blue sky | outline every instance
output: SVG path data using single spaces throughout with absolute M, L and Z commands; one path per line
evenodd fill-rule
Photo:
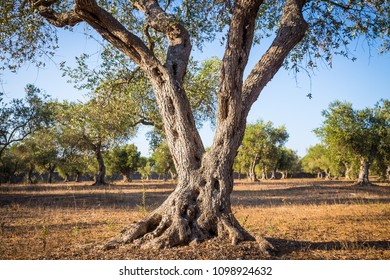
M 380 55 L 374 50 L 368 50 L 367 46 L 357 43 L 355 55 L 358 59 L 354 62 L 341 57 L 334 57 L 332 69 L 322 66 L 310 78 L 304 74 L 299 75 L 297 80 L 285 70 L 281 69 L 263 91 L 249 114 L 248 123 L 261 119 L 273 122 L 276 126 L 285 125 L 290 136 L 286 146 L 297 151 L 300 156 L 304 156 L 308 147 L 319 142 L 312 130 L 320 126 L 322 120 L 321 111 L 327 108 L 328 104 L 336 99 L 351 102 L 355 108 L 371 107 L 382 98 L 390 99 L 390 54 Z M 61 31 L 60 48 L 52 61 L 48 61 L 46 69 L 37 69 L 32 65 L 26 65 L 15 74 L 7 72 L 2 73 L 1 77 L 0 91 L 4 92 L 8 98 L 21 97 L 25 94 L 23 89 L 26 84 L 31 83 L 44 90 L 53 97 L 62 100 L 83 100 L 83 93 L 77 90 L 62 77 L 62 73 L 55 64 L 65 60 L 70 62 L 74 61 L 75 56 L 83 52 L 95 52 L 100 49 L 96 44 L 85 39 L 81 32 L 72 33 Z M 223 48 L 217 43 L 205 46 L 202 53 L 195 51 L 194 55 L 201 59 L 216 56 L 222 58 Z M 144 135 L 147 129 L 141 128 L 136 138 L 131 141 L 136 144 L 143 155 L 148 155 L 148 144 Z M 206 147 L 212 144 L 213 130 L 206 124 L 200 131 Z M 267 46 L 264 44 L 253 48 L 248 68 L 254 65 Z M 306 96 L 309 92 L 313 95 L 312 100 Z

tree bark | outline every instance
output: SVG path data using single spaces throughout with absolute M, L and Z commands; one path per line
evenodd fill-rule
M 243 240 L 256 240 L 246 230 L 241 227 L 232 212 L 230 199 L 230 195 L 233 189 L 233 174 L 231 166 L 233 162 L 233 157 L 228 158 L 220 156 L 216 159 L 216 153 L 206 154 L 205 155 L 202 165 L 197 172 L 186 172 L 185 176 L 182 174 L 176 188 L 164 203 L 143 220 L 126 228 L 122 231 L 121 235 L 112 240 L 107 244 L 107 248 L 112 248 L 121 243 L 125 243 L 134 242 L 145 248 L 158 248 L 169 247 L 184 244 L 195 243 L 218 236 L 220 238 L 228 238 L 234 245 Z M 226 161 L 228 161 L 224 164 L 219 164 Z
M 271 180 L 276 180 L 277 178 L 277 173 L 276 168 L 274 168 L 271 173 L 270 181 Z
M 371 184 L 369 180 L 369 172 L 370 164 L 367 160 L 363 159 L 361 159 L 360 163 L 360 167 L 358 179 L 356 183 L 359 185 L 367 184 Z
M 80 177 L 81 173 L 79 172 L 77 172 L 76 175 L 75 182 L 80 182 Z
M 28 180 L 29 184 L 33 184 L 34 183 L 32 177 L 34 171 L 34 167 L 31 163 L 28 171 Z
M 259 160 L 255 159 L 251 161 L 249 168 L 249 173 L 248 171 L 249 178 L 251 182 L 255 182 L 258 181 L 256 174 L 256 170 L 255 170 L 258 163 L 258 161 Z
M 132 180 L 132 176 L 133 175 L 124 173 L 122 174 L 123 180 L 123 182 L 131 182 Z
M 268 179 L 267 175 L 267 171 L 265 166 L 263 163 L 262 170 L 262 175 L 261 180 L 267 180 Z
M 387 175 L 387 180 L 390 181 L 390 166 L 388 166 L 387 169 L 386 173 Z
M 49 172 L 48 177 L 47 183 L 52 184 L 53 180 L 53 174 L 55 170 L 56 166 L 54 164 L 53 166 L 49 166 L 48 171 Z
M 347 180 L 351 180 L 355 178 L 352 178 L 353 174 L 352 175 L 353 170 L 352 165 L 350 165 L 346 163 L 344 164 L 345 166 L 345 179 Z
M 105 179 L 106 169 L 104 162 L 104 157 L 103 159 L 102 153 L 100 148 L 100 144 L 97 144 L 95 148 L 95 156 L 98 163 L 98 171 L 95 177 L 95 181 L 93 185 L 95 186 L 106 185 Z
M 62 182 L 66 182 L 65 183 L 70 181 L 69 178 L 70 176 L 67 172 L 64 177 L 64 181 Z

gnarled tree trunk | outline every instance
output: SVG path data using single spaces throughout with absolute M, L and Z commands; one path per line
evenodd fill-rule
M 191 44 L 189 33 L 181 22 L 160 7 L 158 1 L 152 0 L 131 1 L 134 7 L 144 14 L 147 24 L 156 31 L 166 35 L 168 44 L 166 61 L 162 62 L 140 37 L 128 30 L 108 12 L 99 6 L 95 0 L 75 0 L 75 11 L 65 15 L 56 13 L 42 5 L 41 14 L 56 26 L 73 25 L 81 21 L 85 22 L 126 55 L 147 75 L 155 93 L 164 127 L 166 138 L 178 175 L 176 188 L 164 203 L 143 220 L 128 227 L 116 238 L 109 243 L 108 248 L 123 242 L 137 242 L 147 247 L 167 247 L 199 241 L 218 236 L 227 236 L 234 243 L 243 240 L 254 240 L 252 236 L 239 225 L 231 210 L 230 195 L 233 189 L 233 160 L 242 141 L 249 111 L 263 89 L 281 67 L 285 59 L 293 48 L 299 43 L 305 34 L 307 27 L 302 15 L 303 0 L 287 0 L 277 34 L 272 44 L 255 65 L 244 82 L 244 72 L 252 46 L 256 21 L 262 0 L 237 0 L 231 12 L 230 25 L 224 57 L 222 63 L 220 88 L 217 95 L 218 101 L 217 125 L 213 143 L 210 151 L 206 153 L 198 132 L 186 93 L 183 88 L 183 82 L 190 56 Z
M 258 181 L 256 173 L 256 169 L 255 171 L 257 165 L 259 161 L 256 157 L 255 159 L 252 160 L 249 167 L 248 174 L 249 178 L 251 182 L 255 182 Z
M 47 183 L 52 184 L 53 180 L 53 175 L 56 167 L 55 163 L 54 165 L 50 165 L 48 168 L 48 178 Z
M 108 246 L 110 247 L 119 243 L 136 242 L 145 247 L 151 247 L 156 248 L 169 247 L 181 244 L 187 244 L 191 242 L 199 242 L 216 236 L 229 238 L 234 243 L 244 240 L 255 240 L 252 236 L 239 225 L 231 210 L 230 195 L 233 189 L 232 168 L 226 166 L 231 166 L 234 158 L 232 155 L 227 158 L 213 153 L 205 155 L 198 170 L 181 173 L 175 190 L 162 205 L 155 210 L 145 219 L 123 230 L 120 236 L 110 242 Z
M 360 166 L 358 179 L 356 183 L 360 185 L 365 184 L 370 184 L 369 177 L 369 172 L 370 164 L 367 160 L 362 158 L 360 162 Z
M 104 163 L 104 159 L 101 151 L 101 147 L 100 143 L 94 146 L 94 148 L 95 156 L 98 163 L 98 171 L 96 175 L 95 176 L 95 181 L 93 185 L 95 186 L 104 185 L 106 184 L 105 180 L 106 168 Z

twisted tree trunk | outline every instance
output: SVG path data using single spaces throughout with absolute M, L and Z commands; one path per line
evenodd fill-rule
M 249 111 L 263 89 L 281 67 L 290 52 L 304 37 L 307 25 L 302 16 L 302 10 L 305 0 L 287 0 L 277 34 L 271 46 L 259 60 L 244 82 L 244 73 L 252 46 L 257 16 L 262 0 L 237 0 L 232 8 L 226 47 L 222 63 L 220 87 L 217 96 L 218 102 L 217 126 L 211 150 L 206 153 L 195 123 L 187 95 L 183 87 L 183 81 L 190 57 L 191 43 L 189 33 L 181 22 L 161 8 L 157 0 L 140 0 L 131 2 L 144 16 L 149 27 L 166 36 L 168 44 L 166 58 L 162 63 L 141 38 L 127 29 L 107 11 L 100 7 L 95 0 L 75 0 L 75 10 L 64 14 L 56 13 L 42 5 L 40 13 L 56 26 L 74 25 L 82 20 L 95 29 L 104 38 L 130 58 L 147 75 L 155 93 L 165 131 L 167 143 L 171 152 L 178 175 L 176 188 L 164 203 L 143 220 L 129 226 L 117 237 L 107 244 L 108 249 L 121 243 L 136 242 L 145 247 L 168 247 L 200 241 L 217 236 L 229 238 L 234 244 L 242 240 L 255 240 L 252 236 L 240 226 L 232 212 L 230 200 L 230 195 L 233 189 L 233 160 L 242 141 Z M 267 242 L 263 242 L 265 248 L 270 246 Z
M 367 184 L 371 184 L 369 180 L 369 172 L 370 164 L 367 160 L 363 159 L 361 159 L 360 166 L 359 174 L 358 179 L 356 183 L 360 185 Z
M 93 185 L 95 186 L 106 185 L 105 179 L 106 169 L 104 162 L 104 159 L 101 150 L 101 145 L 100 143 L 94 146 L 94 148 L 95 156 L 98 163 L 98 171 L 96 175 L 95 176 L 95 181 Z

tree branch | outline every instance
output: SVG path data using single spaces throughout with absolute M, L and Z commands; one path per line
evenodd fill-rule
M 83 21 L 75 12 L 57 13 L 52 9 L 48 7 L 39 6 L 37 9 L 40 15 L 45 18 L 48 22 L 57 27 L 73 26 Z
M 242 98 L 245 115 L 248 113 L 252 105 L 257 99 L 261 91 L 277 72 L 283 64 L 285 59 L 293 48 L 301 41 L 304 36 L 308 26 L 302 15 L 302 11 L 303 5 L 308 1 L 304 0 L 287 0 L 285 5 L 279 30 L 272 44 L 265 54 L 261 58 L 252 70 L 245 82 L 243 86 L 243 93 Z
M 158 1 L 152 0 L 139 0 L 134 3 L 134 6 L 145 14 L 147 22 L 151 27 L 167 36 L 169 45 L 167 55 L 167 59 L 165 65 L 170 71 L 178 82 L 182 84 L 187 67 L 191 50 L 191 44 L 189 34 L 183 25 L 174 16 L 167 13 L 159 6 Z
M 95 0 L 75 0 L 75 12 L 86 22 L 90 25 L 104 38 L 120 50 L 141 67 L 147 74 L 152 76 L 152 77 L 161 79 L 162 71 L 161 64 L 154 55 L 139 37 L 129 31 L 115 18 L 108 12 L 97 4 Z
M 74 11 L 62 13 L 58 13 L 51 8 L 51 6 L 60 0 L 29 0 L 25 0 L 20 7 L 22 10 L 27 1 L 29 1 L 32 7 L 38 11 L 40 15 L 46 19 L 49 23 L 57 27 L 73 26 L 83 21 Z
M 219 106 L 218 115 L 218 121 L 220 122 L 227 118 L 230 112 L 232 112 L 233 108 L 229 109 L 228 106 L 241 106 L 241 92 L 243 80 L 243 75 L 248 59 L 253 39 L 257 13 L 263 0 L 247 1 L 241 0 L 236 3 L 230 25 L 227 43 L 222 63 L 221 74 L 221 83 L 218 95 L 218 102 Z

